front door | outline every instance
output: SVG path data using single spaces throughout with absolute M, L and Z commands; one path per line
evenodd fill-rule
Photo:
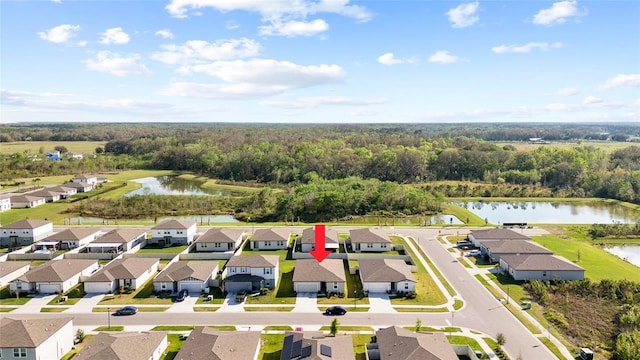
M 320 291 L 322 292 L 326 292 L 327 288 L 327 286 L 326 282 L 321 282 L 321 286 Z
M 397 289 L 397 284 L 395 282 L 391 282 L 391 291 L 395 292 Z

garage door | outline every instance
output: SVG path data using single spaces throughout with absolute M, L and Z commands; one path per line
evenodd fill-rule
M 62 287 L 58 284 L 40 284 L 38 288 L 40 293 L 47 294 L 56 293 L 60 292 L 61 288 Z
M 202 283 L 200 282 L 188 282 L 184 281 L 179 283 L 179 291 L 184 290 L 188 290 L 190 294 L 199 294 L 202 290 Z
M 317 283 L 296 283 L 295 285 L 295 289 L 297 293 L 316 293 L 319 291 L 319 287 Z
M 251 291 L 252 287 L 252 286 L 250 282 L 225 282 L 225 291 L 229 293 L 236 293 L 243 290 L 246 291 Z
M 363 285 L 364 289 L 369 291 L 371 293 L 385 293 L 387 289 L 387 283 L 364 283 Z

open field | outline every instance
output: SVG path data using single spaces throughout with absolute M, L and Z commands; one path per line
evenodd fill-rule
M 103 147 L 108 142 L 104 141 L 21 141 L 19 142 L 6 142 L 0 143 L 0 154 L 11 154 L 28 152 L 34 154 L 38 154 L 41 148 L 43 148 L 43 152 L 52 151 L 54 150 L 55 146 L 65 146 L 69 152 L 77 153 L 92 154 L 94 153 L 97 147 Z
M 598 141 L 581 140 L 577 142 L 573 141 L 555 141 L 544 144 L 534 144 L 526 142 L 491 142 L 491 143 L 501 147 L 507 145 L 511 145 L 515 147 L 517 151 L 533 151 L 541 147 L 571 148 L 591 146 L 602 150 L 608 153 L 624 148 L 635 145 L 639 143 L 627 142 Z

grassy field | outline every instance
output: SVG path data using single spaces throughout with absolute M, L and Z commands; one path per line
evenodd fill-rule
M 103 147 L 108 142 L 104 141 L 22 141 L 18 142 L 3 142 L 0 146 L 0 154 L 11 154 L 28 152 L 32 154 L 38 154 L 42 148 L 44 154 L 48 151 L 53 151 L 56 146 L 65 146 L 69 152 L 77 153 L 92 154 L 94 153 L 97 147 Z
M 40 312 L 46 313 L 51 312 L 62 312 L 68 309 L 68 307 L 44 307 L 40 309 Z
M 625 142 L 599 141 L 592 141 L 580 140 L 579 142 L 571 141 L 555 141 L 544 144 L 533 144 L 526 142 L 491 142 L 501 147 L 507 145 L 511 145 L 515 147 L 517 151 L 532 151 L 541 147 L 564 148 L 572 148 L 590 146 L 600 149 L 608 153 L 634 145 L 638 145 L 637 143 Z

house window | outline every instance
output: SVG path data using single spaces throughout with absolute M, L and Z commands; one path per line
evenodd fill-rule
M 386 243 L 382 243 L 381 246 L 381 248 L 387 248 L 387 244 Z
M 268 274 L 272 274 L 272 269 L 270 268 L 264 268 L 263 274 L 268 275 Z
M 271 241 L 265 241 L 265 246 L 271 246 Z
M 161 286 L 162 289 L 166 289 L 166 284 L 164 283 L 162 283 Z
M 408 282 L 405 282 L 404 285 L 404 289 L 406 290 L 410 289 L 409 288 Z
M 183 234 L 183 231 L 177 231 L 177 234 Z
M 545 277 L 547 276 L 547 272 L 545 271 L 544 270 L 542 276 Z
M 373 243 L 367 243 L 367 248 L 373 248 Z
M 339 283 L 335 282 L 333 284 L 333 289 L 338 289 L 338 284 Z
M 27 357 L 27 353 L 26 348 L 13 348 L 13 354 L 14 358 L 25 358 Z
M 235 267 L 231 267 L 229 271 L 229 272 L 234 273 L 236 272 L 236 268 Z
M 216 248 L 220 248 L 221 247 L 221 243 L 215 243 L 214 247 Z
M 278 247 L 280 247 L 284 246 L 284 241 L 278 241 L 277 244 Z

